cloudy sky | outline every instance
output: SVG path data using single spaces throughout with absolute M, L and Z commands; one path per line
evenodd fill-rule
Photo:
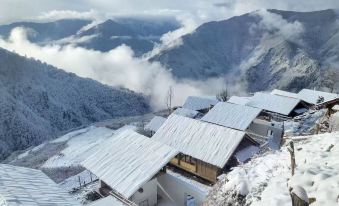
M 286 10 L 308 11 L 313 10 L 318 10 L 330 8 L 339 8 L 339 0 L 278 0 L 274 1 L 270 0 L 184 0 L 186 1 L 178 0 L 28 0 L 0 0 L 0 12 L 1 14 L 0 23 L 7 23 L 19 20 L 38 18 L 39 20 L 66 17 L 73 17 L 84 18 L 88 17 L 103 18 L 119 15 L 189 15 L 193 17 L 198 21 L 204 21 L 221 19 L 263 8 L 274 8 Z

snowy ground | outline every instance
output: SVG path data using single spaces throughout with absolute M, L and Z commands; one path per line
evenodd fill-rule
M 290 156 L 285 146 L 282 151 L 270 152 L 263 156 L 255 158 L 246 164 L 236 167 L 221 180 L 213 189 L 208 198 L 207 205 L 241 205 L 264 206 L 290 206 L 291 202 L 289 192 L 289 186 L 299 185 L 307 191 L 308 197 L 312 197 L 316 198 L 316 202 L 311 205 L 316 206 L 339 206 L 339 199 L 339 133 L 328 133 L 301 138 L 295 138 L 296 157 L 297 166 L 295 175 L 291 178 L 290 163 Z M 298 139 L 304 139 L 302 140 L 296 141 Z
M 89 184 L 98 180 L 98 179 L 95 175 L 91 173 L 87 170 L 84 170 L 84 171 L 78 174 L 68 178 L 59 184 L 65 191 L 72 192 L 76 190 L 81 187 L 83 187 Z

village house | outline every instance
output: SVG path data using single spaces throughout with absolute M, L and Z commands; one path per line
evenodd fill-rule
M 153 117 L 151 121 L 146 125 L 145 125 L 144 129 L 147 133 L 148 131 L 148 135 L 151 136 L 159 129 L 166 120 L 166 118 L 160 116 L 157 116 Z
M 231 167 L 236 165 L 240 162 L 246 161 L 259 150 L 258 143 L 248 136 L 245 132 L 189 118 L 178 115 L 171 114 L 161 128 L 153 135 L 152 139 L 168 145 L 178 150 L 180 153 L 171 160 L 170 164 L 187 172 L 214 183 L 218 180 L 216 178 Z
M 200 115 L 202 114 L 197 111 L 189 109 L 183 108 L 178 108 L 171 114 L 175 114 L 180 115 L 186 117 L 192 118 L 196 118 L 200 116 L 202 116 Z
M 58 185 L 45 175 L 42 171 L 33 169 L 9 165 L 4 164 L 0 164 L 0 205 L 19 206 L 44 206 L 48 205 L 59 206 L 80 206 L 81 204 L 71 197 L 67 192 L 62 190 Z
M 274 89 L 271 93 L 271 94 L 281 96 L 288 97 L 296 99 L 301 99 L 297 96 L 299 95 L 296 93 L 284 91 L 285 90 Z
M 246 106 L 242 105 L 238 105 L 225 102 L 220 102 L 207 113 L 201 120 L 204 121 L 215 124 L 234 129 L 238 130 L 245 131 L 253 121 L 255 119 L 261 114 L 262 110 L 262 109 Z
M 303 102 L 310 107 L 326 108 L 331 109 L 334 105 L 339 104 L 339 96 L 338 94 L 320 91 L 307 89 L 303 89 L 297 93 L 288 92 L 276 89 L 271 92 L 271 94 L 289 97 L 297 99 L 299 99 Z
M 102 143 L 98 149 L 92 155 L 82 162 L 82 165 L 98 177 L 100 181 L 100 187 L 98 191 L 101 195 L 106 196 L 111 195 L 119 199 L 123 199 L 126 201 L 131 201 L 141 206 L 152 206 L 156 205 L 158 200 L 157 177 L 165 173 L 166 169 L 165 167 L 170 161 L 174 157 L 178 154 L 177 150 L 171 147 L 142 135 L 131 130 L 125 130 L 116 135 L 112 138 Z
M 283 121 L 289 118 L 291 118 L 303 113 L 307 111 L 308 107 L 306 104 L 305 104 L 299 99 L 292 98 L 278 95 L 269 94 L 267 93 L 257 92 L 250 99 L 246 104 L 246 106 L 249 106 L 258 108 L 263 109 L 263 111 L 276 121 Z
M 202 113 L 206 113 L 215 105 L 219 102 L 216 98 L 217 97 L 205 97 L 193 96 L 189 96 L 186 100 L 182 107 L 186 109 L 197 111 Z
M 226 101 L 229 103 L 231 103 L 241 105 L 246 105 L 250 99 L 252 97 L 244 97 L 236 96 L 232 96 Z
M 327 104 L 331 101 L 333 105 L 337 104 L 339 99 L 339 95 L 338 94 L 320 91 L 307 89 L 302 89 L 298 94 L 299 99 L 300 99 L 312 105 L 320 105 Z
M 243 105 L 239 105 L 226 102 L 220 102 L 207 113 L 201 120 L 211 123 L 238 130 L 245 131 L 247 134 L 256 139 L 266 139 L 270 142 L 269 146 L 273 149 L 279 149 L 283 134 L 283 129 L 282 124 L 275 122 L 271 122 L 266 119 L 262 109 L 247 106 Z

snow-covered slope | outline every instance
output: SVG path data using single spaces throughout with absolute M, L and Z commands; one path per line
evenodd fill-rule
M 192 33 L 182 37 L 182 44 L 161 53 L 151 59 L 153 61 L 159 61 L 164 65 L 172 69 L 173 74 L 180 78 L 201 79 L 218 76 L 227 76 L 231 79 L 240 75 L 239 81 L 245 85 L 250 92 L 275 88 L 281 88 L 289 90 L 297 90 L 307 87 L 331 87 L 331 83 L 325 78 L 330 63 L 338 62 L 339 47 L 337 45 L 339 34 L 339 18 L 337 12 L 333 10 L 329 10 L 309 12 L 299 12 L 272 10 L 258 11 L 235 17 L 222 21 L 205 23 L 199 27 Z M 333 71 L 339 73 L 337 68 Z
M 316 201 L 311 205 L 318 206 L 333 206 L 338 205 L 339 187 L 339 164 L 338 160 L 339 150 L 339 133 L 327 133 L 319 135 L 304 136 L 298 142 L 299 137 L 294 137 L 295 141 L 296 155 L 296 163 L 297 165 L 295 175 L 291 178 L 290 163 L 290 155 L 285 146 L 281 151 L 271 152 L 263 156 L 255 158 L 248 163 L 235 168 L 222 179 L 209 196 L 207 205 L 227 205 L 227 203 L 234 205 L 270 206 L 274 205 L 279 206 L 291 206 L 291 200 L 288 187 L 301 186 L 306 190 L 308 197 L 316 198 Z
M 48 139 L 54 138 L 61 133 L 80 126 L 115 117 L 128 116 L 142 114 L 150 111 L 148 100 L 139 94 L 130 91 L 125 89 L 115 88 L 103 85 L 95 81 L 78 77 L 74 74 L 68 73 L 37 61 L 20 56 L 2 49 L 0 49 L 0 111 L 1 115 L 0 120 L 0 159 L 8 155 L 13 151 L 20 149 L 24 149 L 32 145 L 36 145 Z

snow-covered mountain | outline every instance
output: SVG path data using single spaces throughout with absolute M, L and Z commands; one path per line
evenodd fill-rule
M 124 44 L 131 47 L 138 56 L 140 56 L 146 52 L 152 50 L 156 43 L 159 43 L 162 35 L 171 31 L 175 30 L 180 27 L 180 23 L 173 18 L 157 17 L 123 17 L 112 20 L 108 20 L 90 27 L 91 20 L 71 19 L 64 19 L 46 23 L 28 22 L 18 22 L 6 25 L 0 25 L 0 35 L 6 39 L 8 38 L 13 28 L 20 27 L 28 28 L 28 39 L 32 42 L 41 44 L 54 43 L 60 43 L 64 44 L 71 43 L 84 47 L 101 51 L 108 51 Z
M 141 95 L 125 89 L 115 88 L 110 87 L 90 79 L 81 78 L 71 73 L 67 73 L 51 66 L 32 59 L 28 59 L 0 48 L 0 106 L 0 123 L 0 159 L 10 154 L 10 152 L 38 144 L 48 139 L 53 138 L 70 129 L 95 122 L 116 117 L 137 115 L 145 113 L 150 111 L 148 99 Z
M 77 37 L 91 37 L 90 40 L 80 44 L 79 45 L 84 47 L 101 51 L 108 51 L 114 48 L 123 44 L 131 47 L 135 53 L 139 56 L 146 52 L 152 50 L 155 44 L 159 42 L 162 35 L 168 32 L 179 28 L 178 22 L 173 19 L 168 19 L 164 18 L 158 19 L 142 19 L 122 18 L 112 20 L 108 20 L 91 28 L 80 33 Z
M 170 68 L 175 75 L 180 78 L 203 79 L 210 77 L 228 76 L 230 78 L 239 77 L 239 82 L 244 83 L 248 91 L 255 91 L 276 88 L 291 90 L 298 90 L 305 87 L 331 87 L 332 83 L 322 76 L 328 76 L 329 68 L 336 69 L 332 72 L 339 73 L 339 69 L 331 66 L 339 61 L 339 49 L 338 45 L 339 35 L 339 16 L 336 10 L 328 10 L 309 12 L 298 12 L 273 10 L 258 11 L 221 21 L 209 22 L 200 26 L 192 33 L 182 37 L 182 44 L 169 50 L 164 51 L 151 59 L 153 61 L 158 61 Z

